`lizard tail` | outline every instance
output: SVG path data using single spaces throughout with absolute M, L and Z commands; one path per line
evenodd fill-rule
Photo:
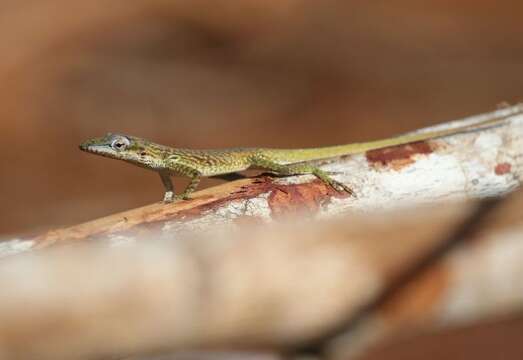
M 265 149 L 274 160 L 283 163 L 293 163 L 297 162 L 318 160 L 340 156 L 362 153 L 370 150 L 374 150 L 394 146 L 443 137 L 449 135 L 468 132 L 503 124 L 507 118 L 518 113 L 513 113 L 505 116 L 481 121 L 477 123 L 456 128 L 408 134 L 391 138 L 367 142 L 316 148 L 298 149 Z

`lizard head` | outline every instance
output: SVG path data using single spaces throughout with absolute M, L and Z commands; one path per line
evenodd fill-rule
M 90 139 L 80 144 L 79 148 L 83 151 L 111 158 L 126 161 L 136 165 L 148 168 L 155 170 L 159 170 L 163 168 L 161 163 L 162 159 L 162 146 L 155 144 L 143 139 L 127 135 L 109 133 L 102 137 Z

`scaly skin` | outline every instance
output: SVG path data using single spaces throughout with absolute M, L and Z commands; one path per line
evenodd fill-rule
M 103 137 L 91 139 L 79 145 L 81 150 L 107 157 L 126 161 L 135 165 L 158 172 L 165 188 L 164 202 L 170 202 L 174 199 L 188 199 L 190 194 L 196 189 L 201 177 L 226 175 L 252 168 L 264 169 L 280 175 L 288 176 L 302 174 L 312 174 L 337 190 L 353 194 L 352 190 L 348 186 L 333 179 L 330 175 L 318 168 L 305 162 L 358 153 L 430 139 L 465 132 L 489 126 L 501 124 L 506 117 L 487 120 L 470 126 L 438 131 L 410 134 L 392 138 L 368 142 L 318 148 L 302 149 L 235 148 L 216 150 L 200 150 L 173 148 L 148 141 L 144 139 L 132 136 L 110 133 Z M 182 194 L 175 196 L 171 179 L 171 175 L 188 176 L 192 180 Z

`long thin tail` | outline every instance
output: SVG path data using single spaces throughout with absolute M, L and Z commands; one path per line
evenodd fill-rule
M 409 134 L 391 138 L 361 143 L 356 143 L 326 147 L 301 149 L 266 149 L 275 160 L 284 163 L 289 163 L 318 160 L 340 156 L 361 153 L 368 151 L 420 141 L 442 137 L 454 134 L 472 131 L 503 124 L 507 118 L 515 115 L 521 113 L 521 110 L 504 116 L 486 120 L 473 124 L 461 127 L 442 130 Z

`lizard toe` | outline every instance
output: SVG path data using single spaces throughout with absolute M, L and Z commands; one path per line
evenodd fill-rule
M 346 185 L 337 181 L 333 181 L 332 187 L 333 186 L 337 191 L 341 192 L 345 192 L 352 196 L 355 196 L 353 189 Z

